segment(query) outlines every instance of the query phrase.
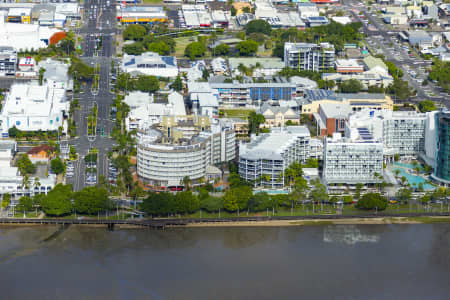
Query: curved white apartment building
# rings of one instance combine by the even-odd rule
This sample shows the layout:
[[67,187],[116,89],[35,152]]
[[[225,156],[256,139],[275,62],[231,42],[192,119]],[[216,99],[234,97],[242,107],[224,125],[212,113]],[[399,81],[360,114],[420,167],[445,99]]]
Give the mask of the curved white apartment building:
[[188,177],[194,181],[199,179],[205,176],[207,166],[229,161],[235,159],[235,134],[233,128],[221,128],[220,132],[202,132],[191,138],[182,138],[176,141],[176,142],[164,136],[161,131],[154,129],[147,130],[145,133],[139,136],[137,147],[137,172],[139,177],[144,181],[150,184],[157,184],[163,186],[170,186],[181,185],[184,177]]

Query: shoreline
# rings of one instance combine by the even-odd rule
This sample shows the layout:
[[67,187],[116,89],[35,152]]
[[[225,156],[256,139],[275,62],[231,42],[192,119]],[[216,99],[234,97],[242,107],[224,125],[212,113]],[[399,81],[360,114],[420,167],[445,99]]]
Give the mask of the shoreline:
[[[196,222],[181,224],[167,224],[164,228],[198,228],[231,227],[278,227],[301,226],[314,226],[337,225],[377,225],[400,224],[425,224],[446,223],[450,224],[450,216],[429,216],[397,217],[388,216],[384,217],[371,217],[328,219],[318,219],[274,220],[254,220],[248,221],[244,220],[240,221],[232,220],[234,221],[210,222]],[[32,226],[32,227],[45,225],[48,226],[62,226],[59,224],[21,223],[1,223],[0,227],[21,227]],[[148,230],[148,228],[137,224],[116,224],[116,229],[141,229]],[[95,228],[106,228],[105,224],[71,224],[68,226],[81,226]]]

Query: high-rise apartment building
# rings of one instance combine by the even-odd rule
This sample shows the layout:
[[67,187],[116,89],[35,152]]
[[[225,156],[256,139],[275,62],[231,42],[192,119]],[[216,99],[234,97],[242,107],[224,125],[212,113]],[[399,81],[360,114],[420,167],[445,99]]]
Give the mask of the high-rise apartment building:
[[284,57],[285,67],[301,70],[310,70],[318,72],[322,72],[328,69],[333,69],[335,65],[335,51],[334,46],[328,43],[312,44],[314,43],[285,43],[284,48]]

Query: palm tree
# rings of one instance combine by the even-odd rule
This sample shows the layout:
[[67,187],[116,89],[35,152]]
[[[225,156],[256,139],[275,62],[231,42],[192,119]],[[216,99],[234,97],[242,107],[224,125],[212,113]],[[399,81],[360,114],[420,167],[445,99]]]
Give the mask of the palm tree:
[[22,187],[23,188],[27,190],[29,189],[30,185],[30,179],[28,175],[26,174],[23,176]]
[[400,170],[399,169],[395,169],[394,172],[396,176],[398,176],[400,172]]
[[184,186],[187,190],[190,190],[192,180],[191,182],[191,180],[189,176],[185,176],[182,181]]
[[33,184],[35,188],[39,188],[41,185],[39,178],[40,177],[35,177],[34,180],[34,184]]

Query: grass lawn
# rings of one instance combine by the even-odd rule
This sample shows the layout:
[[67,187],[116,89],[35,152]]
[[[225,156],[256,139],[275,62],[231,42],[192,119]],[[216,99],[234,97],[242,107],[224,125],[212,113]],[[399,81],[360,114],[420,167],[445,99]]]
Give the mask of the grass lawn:
[[176,43],[175,50],[175,56],[178,57],[183,57],[184,55],[184,51],[186,47],[188,44],[194,42],[189,40],[192,38],[195,40],[193,41],[197,41],[196,37],[179,37],[174,39]]
[[161,0],[143,0],[143,3],[154,4],[161,4],[164,2]]
[[234,118],[238,118],[247,119],[250,113],[254,111],[256,111],[252,109],[224,109],[223,111],[224,113],[224,117]]
[[[33,212],[26,212],[26,218],[37,218],[39,216],[40,212],[38,210],[37,215],[35,211],[31,211]],[[16,210],[14,217],[15,218],[22,218],[24,217],[24,213],[22,212],[17,212]]]

